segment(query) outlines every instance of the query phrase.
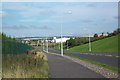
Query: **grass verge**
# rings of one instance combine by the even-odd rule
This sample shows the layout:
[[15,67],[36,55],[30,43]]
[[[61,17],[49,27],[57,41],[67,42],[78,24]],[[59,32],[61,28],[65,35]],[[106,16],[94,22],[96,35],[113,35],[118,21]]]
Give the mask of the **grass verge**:
[[49,68],[48,65],[48,61],[40,58],[35,58],[31,55],[23,54],[8,54],[4,55],[1,56],[3,56],[3,60],[2,69],[3,67],[2,76],[4,78],[48,78],[49,76],[48,72]]
[[95,61],[83,58],[74,56],[71,57],[76,58],[82,60],[86,62],[88,62],[92,64],[97,65],[97,66],[105,68],[117,73],[120,72],[120,68],[115,67],[107,65],[107,64],[100,63]]
[[[104,53],[118,53],[118,39],[119,37],[118,36],[120,36],[120,35],[116,35],[116,36],[114,36],[103,39],[92,42],[91,41],[91,45],[92,51],[90,52],[96,52],[99,53],[97,52]],[[88,43],[86,44],[85,44],[77,46],[71,48],[66,52],[89,52],[89,43]]]

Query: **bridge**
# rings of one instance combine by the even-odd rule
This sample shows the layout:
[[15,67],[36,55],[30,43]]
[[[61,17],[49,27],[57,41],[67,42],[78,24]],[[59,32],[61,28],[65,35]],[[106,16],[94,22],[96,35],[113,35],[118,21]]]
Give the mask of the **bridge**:
[[22,43],[34,46],[39,46],[46,45],[44,43],[48,42],[48,39],[46,38],[25,38],[21,39],[21,41]]

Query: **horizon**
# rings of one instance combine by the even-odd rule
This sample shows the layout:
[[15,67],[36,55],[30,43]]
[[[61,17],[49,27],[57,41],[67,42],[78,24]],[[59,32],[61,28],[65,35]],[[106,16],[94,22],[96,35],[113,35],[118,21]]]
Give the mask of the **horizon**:
[[[101,35],[102,35],[102,33],[96,33],[92,34],[90,34],[84,35],[63,35],[62,37],[89,37],[89,35],[92,37],[95,35],[94,34],[96,34]],[[47,38],[54,37],[60,37],[62,36],[60,35],[58,36],[27,36],[15,37],[12,38],[42,38],[49,37]],[[103,34],[108,34],[107,33],[107,32],[105,33],[104,31]],[[112,32],[108,32],[109,33],[113,33]]]

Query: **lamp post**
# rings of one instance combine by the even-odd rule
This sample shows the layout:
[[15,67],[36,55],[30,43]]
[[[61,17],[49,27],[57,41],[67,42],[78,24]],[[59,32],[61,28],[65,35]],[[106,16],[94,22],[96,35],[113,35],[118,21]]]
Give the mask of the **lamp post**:
[[62,36],[62,19],[61,21],[61,56],[63,56],[63,47]]
[[55,48],[55,41],[54,43],[54,50]]
[[67,50],[69,50],[68,47],[68,40],[67,43]]
[[48,53],[48,39],[46,34],[45,43],[45,52]]
[[59,51],[61,48],[61,43],[57,44],[59,45]]
[[89,52],[91,52],[91,42],[90,33],[89,36]]
[[90,53],[92,49],[91,48],[91,41],[90,32],[85,28],[84,30],[85,30],[90,33],[87,35],[90,35],[88,36],[89,40],[89,51]]
[[43,40],[43,52],[44,50],[44,38]]
[[63,47],[62,36],[62,14],[61,16],[61,27],[60,25],[61,29],[61,46],[60,44],[61,48],[61,56],[63,56]]
[[39,46],[39,39],[37,42],[37,46]]
[[46,37],[46,51],[48,54],[48,41]]
[[[62,25],[63,27],[62,22],[62,15],[61,18],[61,56],[63,56],[63,43],[62,40],[63,42],[62,37]],[[68,10],[67,13],[70,14],[73,12],[70,10]]]

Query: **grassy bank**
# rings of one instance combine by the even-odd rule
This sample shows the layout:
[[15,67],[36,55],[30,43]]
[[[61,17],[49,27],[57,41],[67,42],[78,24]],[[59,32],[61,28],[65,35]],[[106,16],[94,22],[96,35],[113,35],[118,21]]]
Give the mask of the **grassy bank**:
[[[113,53],[117,53],[118,51],[118,36],[119,35],[110,37],[100,40],[96,41],[91,43],[92,47],[92,51],[90,52],[103,52],[106,53],[104,52],[108,53],[106,52],[110,53],[108,52]],[[89,44],[82,44],[84,45],[76,46],[74,47],[69,49],[68,51],[71,52],[89,52]]]
[[[47,78],[49,77],[48,70],[49,70],[47,58],[44,54],[45,53],[41,53],[39,52],[39,56],[38,57],[34,54],[33,53],[29,55],[30,54],[24,54],[29,51],[38,51],[40,51],[33,48],[33,47],[26,44],[24,44],[19,41],[13,39],[4,35],[3,35],[1,40],[0,42],[2,43],[1,50],[2,48],[1,52],[2,51],[2,78]],[[40,57],[41,56],[43,57]]]
[[23,54],[7,54],[3,55],[3,62],[2,67],[3,71],[2,76],[4,78],[48,78],[49,75],[48,74],[49,67],[48,66],[48,61],[46,59],[42,58],[35,58],[31,55]]

